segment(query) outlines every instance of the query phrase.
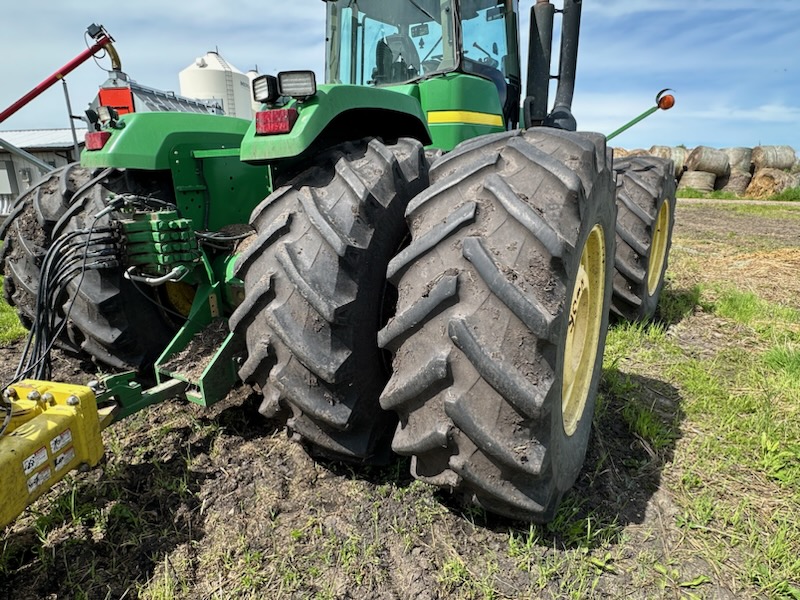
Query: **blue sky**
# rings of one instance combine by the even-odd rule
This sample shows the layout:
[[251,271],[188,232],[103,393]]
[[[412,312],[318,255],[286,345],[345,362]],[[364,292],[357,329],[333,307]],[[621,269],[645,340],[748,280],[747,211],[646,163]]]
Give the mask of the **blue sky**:
[[[789,144],[800,150],[800,0],[585,0],[574,110],[580,129],[609,133],[650,106],[657,91],[668,86],[676,91],[677,107],[666,113],[659,113],[617,138],[614,144],[630,148],[662,144],[727,146],[769,144]],[[126,72],[142,84],[161,89],[178,91],[178,72],[215,47],[232,64],[244,71],[257,66],[261,72],[272,73],[285,69],[310,68],[321,74],[323,64],[324,8],[321,0],[213,2],[209,0],[174,2],[147,0],[106,5],[74,0],[5,2],[0,23],[0,38],[6,59],[0,65],[0,108],[4,108],[85,48],[83,33],[91,22],[103,23],[115,39]],[[68,123],[60,84],[1,125],[0,129],[63,127]],[[75,113],[84,109],[107,74],[90,61],[67,78]],[[532,0],[521,0],[524,31]]]

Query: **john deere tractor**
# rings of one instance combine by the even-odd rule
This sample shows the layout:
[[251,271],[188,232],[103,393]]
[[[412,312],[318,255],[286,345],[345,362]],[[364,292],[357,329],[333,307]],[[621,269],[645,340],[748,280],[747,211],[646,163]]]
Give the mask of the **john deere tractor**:
[[[637,320],[652,318],[664,282],[675,206],[673,168],[667,161],[647,158],[614,161],[603,134],[577,132],[572,113],[581,1],[564,0],[562,11],[542,0],[533,6],[524,97],[516,0],[327,0],[325,85],[310,71],[292,71],[256,78],[252,92],[263,108],[245,130],[238,120],[215,116],[99,111],[79,165],[54,173],[16,202],[17,209],[4,227],[6,295],[35,335],[3,402],[8,420],[0,444],[0,470],[19,475],[19,488],[3,487],[19,511],[73,467],[99,461],[98,449],[66,455],[58,436],[94,419],[85,437],[97,441],[101,427],[165,398],[180,395],[205,406],[216,402],[243,380],[262,395],[261,413],[285,424],[288,434],[319,455],[361,462],[386,462],[393,452],[411,457],[412,474],[502,515],[534,521],[550,520],[580,471],[588,442],[609,317]],[[48,350],[54,343],[122,371],[84,387],[46,382]],[[555,100],[550,101],[552,39],[557,12],[562,20]],[[45,425],[56,409],[68,414],[67,424]],[[27,450],[7,452],[13,439]],[[41,445],[45,454],[23,464]]]

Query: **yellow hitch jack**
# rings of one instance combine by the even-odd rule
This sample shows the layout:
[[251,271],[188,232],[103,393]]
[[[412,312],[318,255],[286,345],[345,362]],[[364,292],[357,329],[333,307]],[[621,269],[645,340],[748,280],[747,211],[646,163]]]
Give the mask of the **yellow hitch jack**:
[[101,423],[106,424],[109,417],[98,411],[94,392],[87,386],[31,380],[25,380],[9,386],[5,393],[7,408],[11,413],[4,434],[0,436],[0,529],[11,522],[30,504],[72,470],[83,467],[94,467],[100,462],[104,451],[101,436]]

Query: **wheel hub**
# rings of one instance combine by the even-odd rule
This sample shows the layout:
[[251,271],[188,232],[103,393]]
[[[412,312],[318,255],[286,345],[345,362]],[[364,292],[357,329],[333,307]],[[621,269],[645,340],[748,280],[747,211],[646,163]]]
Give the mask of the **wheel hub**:
[[593,367],[597,356],[603,313],[603,301],[605,293],[605,272],[606,268],[605,235],[601,225],[597,223],[590,233],[582,250],[580,264],[569,308],[569,319],[564,354],[562,378],[562,418],[565,433],[570,437],[576,431],[585,409],[593,373]]
[[667,253],[667,247],[669,235],[670,217],[670,206],[668,200],[662,203],[654,227],[649,258],[648,273],[648,295],[652,296],[657,290],[665,264]]

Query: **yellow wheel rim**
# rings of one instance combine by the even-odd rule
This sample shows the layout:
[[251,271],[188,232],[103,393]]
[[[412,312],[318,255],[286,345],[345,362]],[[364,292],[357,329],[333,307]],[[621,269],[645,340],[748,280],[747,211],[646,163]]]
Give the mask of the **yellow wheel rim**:
[[603,303],[605,292],[606,257],[605,246],[605,235],[601,225],[597,223],[590,233],[582,251],[579,269],[569,308],[569,319],[564,354],[562,378],[562,416],[564,431],[569,436],[574,434],[583,415],[587,401],[597,354],[603,317]]
[[662,205],[655,223],[651,245],[648,269],[648,295],[652,296],[656,292],[661,280],[667,254],[667,248],[669,235],[670,217],[670,207],[668,199]]
[[167,298],[169,302],[176,312],[186,317],[189,315],[194,299],[196,288],[188,284],[180,282],[167,282],[164,287]]

